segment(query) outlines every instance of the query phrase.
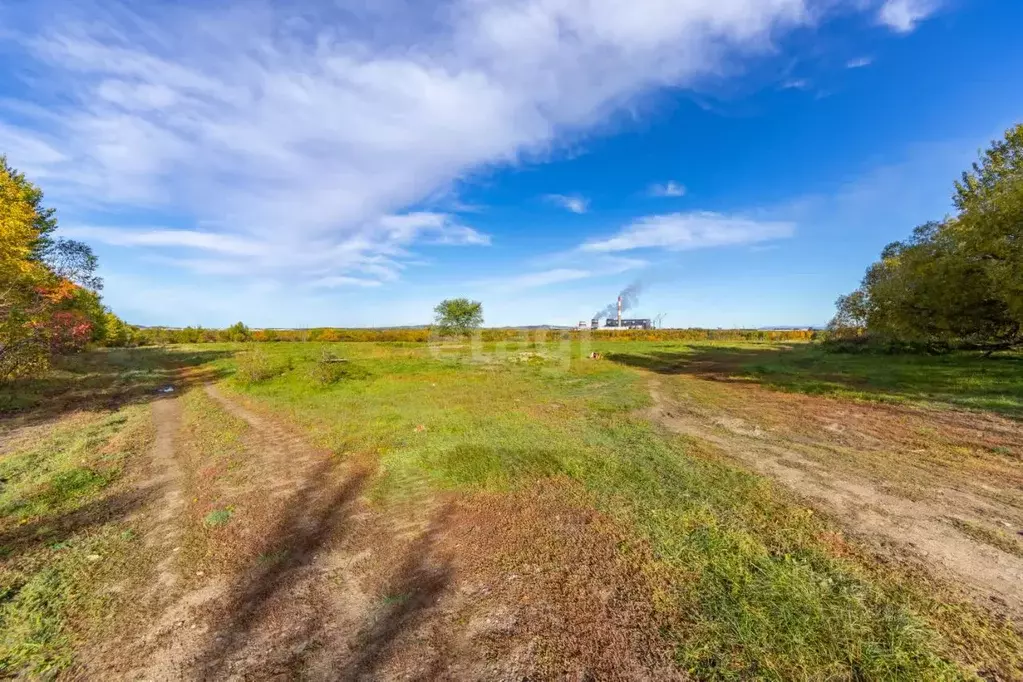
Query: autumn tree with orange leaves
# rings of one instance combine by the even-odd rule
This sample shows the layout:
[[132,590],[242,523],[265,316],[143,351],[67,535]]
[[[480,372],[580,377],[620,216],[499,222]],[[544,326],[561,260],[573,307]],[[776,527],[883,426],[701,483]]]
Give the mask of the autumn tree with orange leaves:
[[98,293],[103,283],[96,275],[97,259],[88,246],[76,241],[52,238],[57,225],[54,210],[42,207],[42,192],[22,175],[9,166],[5,157],[0,156],[0,379],[35,373],[46,368],[52,355],[79,350],[102,335],[106,320]]

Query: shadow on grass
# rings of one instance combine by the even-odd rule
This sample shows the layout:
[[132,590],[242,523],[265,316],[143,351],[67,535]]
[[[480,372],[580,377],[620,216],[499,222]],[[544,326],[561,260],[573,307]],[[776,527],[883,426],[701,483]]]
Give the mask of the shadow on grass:
[[[424,608],[432,604],[451,579],[449,568],[429,565],[430,550],[444,521],[439,517],[423,537],[409,545],[386,586],[390,600],[370,616],[364,629],[359,633],[352,651],[342,646],[333,651],[328,628],[334,616],[313,603],[311,615],[303,614],[296,627],[284,627],[273,619],[281,617],[274,598],[285,594],[315,569],[312,565],[319,552],[329,545],[343,540],[351,531],[353,510],[371,472],[359,470],[339,486],[328,473],[333,463],[327,461],[309,476],[307,484],[288,500],[287,513],[268,533],[268,546],[277,548],[274,561],[256,565],[236,578],[225,604],[219,608],[210,628],[211,638],[193,664],[192,672],[198,679],[221,679],[239,671],[232,669],[232,661],[248,646],[260,625],[269,622],[279,638],[273,642],[275,648],[288,653],[283,661],[277,657],[269,665],[278,673],[297,676],[305,665],[309,647],[324,646],[317,656],[317,664],[329,667],[333,679],[360,679],[372,673],[396,639]],[[252,666],[253,661],[242,662],[243,669]]]
[[[336,674],[336,680],[358,680],[373,677],[402,633],[412,628],[418,620],[437,600],[453,579],[451,567],[446,563],[435,565],[430,563],[431,551],[449,516],[449,508],[445,507],[433,518],[427,532],[406,548],[404,559],[388,578],[386,592],[390,597],[376,617],[371,619],[358,636],[355,649],[357,653]],[[420,675],[420,679],[432,679],[444,672],[444,661],[436,656],[432,662],[430,672]]]
[[938,356],[831,353],[814,346],[796,345],[766,345],[762,347],[693,347],[676,351],[614,352],[606,356],[614,362],[666,375],[692,375],[706,380],[743,383],[754,382],[769,388],[814,395],[832,395],[893,402],[914,401],[935,402],[962,407],[994,411],[1018,418],[1023,417],[1023,357],[1017,354],[1007,354],[984,358],[981,354],[959,353]]
[[159,389],[172,384],[178,391],[190,385],[220,379],[224,371],[211,366],[214,361],[234,354],[230,350],[186,350],[157,347],[125,349],[99,349],[60,358],[45,376],[20,379],[0,383],[0,421],[14,422],[13,426],[24,426],[47,421],[77,410],[115,410],[129,403],[147,402],[160,396]]
[[41,517],[23,525],[18,525],[0,534],[0,558],[11,559],[38,549],[44,545],[54,545],[82,532],[113,522],[123,520],[145,505],[158,490],[152,486],[123,491],[92,501],[62,515]]

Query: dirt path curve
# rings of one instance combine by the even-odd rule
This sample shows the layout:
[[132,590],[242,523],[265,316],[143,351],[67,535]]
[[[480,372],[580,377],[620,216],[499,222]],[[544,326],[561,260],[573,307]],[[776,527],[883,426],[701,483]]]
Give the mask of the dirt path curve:
[[[957,583],[966,585],[982,601],[1023,621],[1023,558],[1002,551],[965,535],[948,522],[950,514],[970,516],[976,508],[997,505],[991,499],[979,500],[960,491],[936,490],[924,500],[912,500],[886,493],[873,481],[841,470],[828,468],[817,459],[811,459],[790,444],[740,420],[715,414],[701,406],[667,399],[660,378],[650,380],[649,391],[654,403],[647,416],[673,432],[708,441],[755,471],[773,478],[839,520],[849,533],[877,544],[878,540],[903,548]],[[1011,517],[1016,511],[1006,508],[1005,515]]]

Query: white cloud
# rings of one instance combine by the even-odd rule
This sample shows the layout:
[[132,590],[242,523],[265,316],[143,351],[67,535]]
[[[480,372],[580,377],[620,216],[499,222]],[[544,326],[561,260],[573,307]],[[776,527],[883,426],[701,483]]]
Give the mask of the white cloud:
[[781,87],[784,89],[790,89],[805,90],[809,88],[811,84],[807,79],[790,79],[783,82]]
[[62,228],[62,235],[74,238],[119,246],[179,247],[210,251],[239,256],[252,256],[266,254],[265,248],[252,240],[234,236],[189,230],[173,230],[156,228],[133,230],[118,228],[95,226],[74,225]]
[[545,271],[523,274],[502,280],[502,286],[511,289],[520,289],[541,287],[590,277],[593,273],[587,270],[562,268]]
[[336,272],[357,272],[374,277],[378,282],[396,280],[410,255],[406,247],[415,243],[439,245],[489,245],[490,237],[458,223],[449,215],[429,212],[416,212],[399,215],[389,215],[349,230],[342,241],[309,235],[304,242],[298,242],[295,235],[243,235],[194,230],[175,230],[147,227],[110,227],[72,224],[61,228],[62,235],[113,246],[188,250],[213,255],[187,256],[156,255],[155,260],[199,273],[237,276],[271,272],[305,274],[321,282],[327,280]]
[[648,216],[635,221],[610,238],[586,242],[579,248],[587,252],[610,253],[649,248],[658,248],[673,251],[693,250],[712,247],[751,244],[793,236],[795,229],[794,223],[778,221],[759,221],[741,217],[703,212]]
[[[214,6],[103,2],[79,8],[68,0],[42,0],[31,5],[42,32],[11,26],[5,39],[16,41],[17,59],[36,75],[29,101],[0,104],[0,142],[15,164],[44,179],[51,199],[96,214],[174,214],[175,225],[215,223],[223,230],[129,230],[120,243],[155,249],[184,248],[214,252],[218,258],[174,258],[185,267],[256,275],[273,269],[301,267],[311,280],[377,271],[377,277],[395,277],[419,243],[485,245],[489,238],[443,214],[419,214],[413,210],[475,171],[545,154],[566,134],[590,131],[636,98],[662,87],[685,87],[708,75],[721,76],[739,60],[773,51],[775,36],[811,23],[839,1],[857,5],[859,0],[556,0],[450,0],[427,7],[412,0],[347,4],[343,12],[331,3],[242,3]],[[573,197],[569,211],[586,208]]]
[[673,181],[669,181],[666,183],[652,185],[649,189],[649,195],[656,197],[670,197],[675,198],[684,196],[687,190],[683,185]]
[[[646,260],[607,254],[584,254],[575,250],[567,253],[552,254],[543,259],[553,266],[546,269],[485,279],[472,283],[495,293],[506,294],[527,289],[546,287],[581,280],[611,277],[629,271],[646,267],[650,264]],[[541,264],[534,262],[534,267]]]
[[581,196],[576,195],[547,194],[544,198],[548,201],[557,205],[575,214],[583,214],[587,212],[589,207],[589,200]]
[[879,11],[878,20],[896,32],[905,33],[912,32],[918,24],[939,9],[941,0],[885,0]]
[[846,67],[850,69],[854,69],[863,68],[869,66],[873,63],[873,58],[868,56],[861,57],[852,59],[847,62]]
[[373,287],[380,286],[381,282],[376,280],[346,276],[331,276],[314,280],[311,285],[318,288],[334,288],[347,286],[366,287]]

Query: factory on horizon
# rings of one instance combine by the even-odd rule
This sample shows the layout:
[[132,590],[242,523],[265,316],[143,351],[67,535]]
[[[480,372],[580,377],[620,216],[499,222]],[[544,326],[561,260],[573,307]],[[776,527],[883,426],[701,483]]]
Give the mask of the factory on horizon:
[[602,320],[598,317],[593,319],[590,326],[593,330],[608,328],[613,329],[653,329],[652,319],[622,319],[622,297],[619,295],[617,303],[617,317]]

